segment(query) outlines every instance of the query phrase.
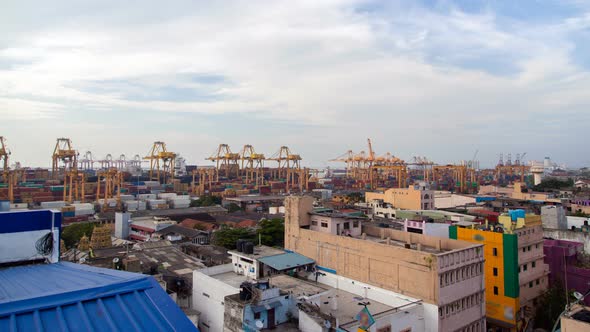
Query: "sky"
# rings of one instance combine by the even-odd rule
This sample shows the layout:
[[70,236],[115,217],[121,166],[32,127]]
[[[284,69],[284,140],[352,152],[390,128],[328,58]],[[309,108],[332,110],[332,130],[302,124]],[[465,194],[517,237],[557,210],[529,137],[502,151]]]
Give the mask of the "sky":
[[106,154],[146,155],[154,141],[165,141],[169,150],[184,156],[190,164],[208,165],[206,160],[222,142],[237,152],[247,143],[268,157],[285,145],[303,158],[303,166],[339,166],[328,161],[348,151],[367,150],[367,138],[371,138],[377,156],[387,152],[406,160],[422,155],[440,164],[472,159],[477,150],[481,166],[494,166],[500,153],[527,153],[527,160],[541,160],[546,156],[572,167],[590,166],[587,131],[590,126],[590,1],[364,1],[360,0],[286,1],[152,1],[3,0],[0,12],[0,136],[5,136],[13,160],[28,166],[49,166],[56,138],[69,137],[80,154],[91,150],[95,159],[103,159]]

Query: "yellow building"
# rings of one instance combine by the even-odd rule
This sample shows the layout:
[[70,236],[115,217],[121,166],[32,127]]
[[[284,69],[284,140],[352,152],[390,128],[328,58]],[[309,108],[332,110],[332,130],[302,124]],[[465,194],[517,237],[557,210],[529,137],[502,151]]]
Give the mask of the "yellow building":
[[486,300],[486,314],[489,327],[501,328],[505,331],[516,331],[529,321],[533,312],[536,300],[548,286],[548,267],[543,261],[543,236],[540,216],[520,214],[504,215],[499,216],[499,224],[493,227],[479,229],[475,228],[453,226],[449,228],[449,238],[484,244],[485,272]]
[[425,210],[434,209],[434,191],[428,190],[424,187],[413,185],[406,188],[394,188],[388,189],[382,192],[365,192],[365,202],[369,203],[376,200],[380,200],[391,205],[393,208],[411,210]]

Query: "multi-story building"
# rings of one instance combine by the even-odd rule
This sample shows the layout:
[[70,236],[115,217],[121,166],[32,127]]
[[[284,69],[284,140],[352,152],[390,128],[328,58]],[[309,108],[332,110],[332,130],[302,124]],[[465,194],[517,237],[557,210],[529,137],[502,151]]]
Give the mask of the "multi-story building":
[[[285,248],[315,260],[318,268],[322,273],[351,279],[371,287],[381,288],[399,295],[420,299],[424,308],[425,331],[455,331],[460,330],[485,331],[484,274],[484,264],[483,245],[437,237],[372,226],[367,223],[361,224],[361,233],[358,237],[351,234],[341,235],[330,232],[331,227],[323,227],[312,229],[312,221],[318,218],[313,212],[313,198],[292,196],[285,200]],[[324,221],[334,224],[341,222],[340,217],[335,216]]]
[[543,260],[543,230],[541,224],[540,216],[532,215],[525,215],[523,210],[499,216],[499,223],[494,226],[486,225],[464,227],[456,225],[449,228],[449,238],[484,244],[486,295],[486,309],[488,326],[501,330],[508,331],[517,330],[528,323],[533,314],[537,299],[548,286],[548,267]]
[[369,203],[376,200],[379,200],[387,204],[396,209],[421,210],[425,210],[434,209],[435,206],[434,201],[434,191],[428,189],[424,186],[412,185],[407,188],[394,188],[388,189],[382,192],[369,192],[365,193],[365,202]]

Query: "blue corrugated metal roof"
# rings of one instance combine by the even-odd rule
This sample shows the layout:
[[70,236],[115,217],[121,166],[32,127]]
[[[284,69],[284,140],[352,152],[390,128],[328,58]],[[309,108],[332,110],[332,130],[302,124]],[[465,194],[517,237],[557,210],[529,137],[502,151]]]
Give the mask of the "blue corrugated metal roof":
[[150,276],[120,271],[105,269],[70,263],[60,263],[11,267],[0,270],[0,331],[198,331],[192,323],[155,280]]
[[259,261],[270,267],[279,271],[287,270],[302,266],[308,265],[314,263],[314,260],[307,257],[294,252],[270,256],[264,257],[257,259]]

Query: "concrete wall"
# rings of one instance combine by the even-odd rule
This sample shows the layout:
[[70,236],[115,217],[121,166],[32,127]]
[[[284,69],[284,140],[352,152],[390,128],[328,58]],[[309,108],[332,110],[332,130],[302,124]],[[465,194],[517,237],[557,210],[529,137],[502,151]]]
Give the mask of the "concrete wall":
[[584,244],[584,251],[588,254],[590,254],[590,233],[584,233],[577,231],[575,232],[566,230],[543,229],[544,237],[553,239],[570,241],[579,242]]
[[[384,241],[388,238],[406,243],[412,243],[446,250],[436,254],[373,241],[333,235],[301,228],[299,220],[305,221],[303,216],[312,210],[311,203],[313,199],[305,197],[290,197],[286,199],[285,248],[314,259],[319,266],[333,270],[339,275],[406,296],[422,299],[424,302],[438,306],[446,304],[469,295],[475,290],[479,292],[483,291],[483,275],[462,281],[459,285],[464,285],[451,292],[445,293],[441,298],[439,285],[442,273],[457,273],[464,267],[483,262],[482,245],[459,241],[375,227],[367,225],[363,226],[363,233],[380,238]],[[463,326],[449,326],[447,328],[457,329]],[[481,304],[479,312],[486,312]]]
[[230,252],[234,272],[240,275],[244,275],[252,279],[256,279],[259,272],[260,265],[258,261],[245,256],[240,255],[234,252]]
[[460,206],[464,206],[470,204],[476,204],[476,198],[474,197],[468,196],[449,193],[435,193],[435,208],[437,209],[452,208]]
[[232,271],[234,267],[230,264],[214,267],[216,268],[203,269],[207,271],[202,272],[199,270],[193,272],[193,285],[192,308],[200,312],[199,329],[204,332],[211,331],[209,332],[223,331],[224,313],[224,300],[225,296],[239,293],[239,289],[231,286],[208,275]]
[[325,332],[324,328],[320,325],[306,313],[300,309],[299,313],[299,317],[298,326],[300,331],[313,332]]
[[544,228],[559,229],[564,229],[568,228],[567,225],[567,219],[565,209],[561,206],[550,205],[552,206],[541,206],[541,213],[542,223]]
[[[322,232],[331,234],[336,235],[343,235],[343,232],[349,232],[351,236],[359,236],[361,233],[361,220],[356,220],[338,217],[334,217],[318,215],[311,215],[311,224],[310,229],[314,231]],[[345,229],[345,223],[348,223],[348,229]],[[340,234],[337,234],[339,230]]]
[[401,209],[426,210],[434,208],[434,191],[430,190],[422,190],[414,186],[410,186],[407,188],[394,188],[385,190],[383,193],[373,192],[369,192],[365,193],[365,201],[370,202],[374,200],[382,200],[386,203],[391,204],[394,208]]

